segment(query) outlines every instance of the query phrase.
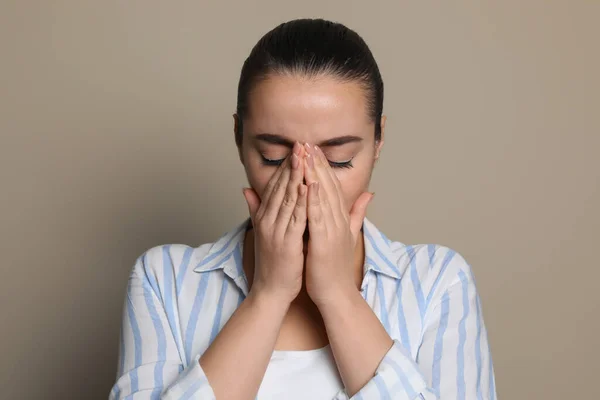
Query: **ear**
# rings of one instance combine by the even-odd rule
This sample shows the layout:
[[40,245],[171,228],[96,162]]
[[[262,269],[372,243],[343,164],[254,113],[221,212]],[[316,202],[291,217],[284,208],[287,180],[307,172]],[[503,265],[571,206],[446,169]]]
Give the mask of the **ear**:
[[241,129],[241,123],[240,119],[238,115],[234,113],[233,115],[234,121],[234,140],[236,144],[238,150],[238,154],[240,161],[242,164],[244,163],[242,150]]
[[381,134],[380,139],[375,145],[375,159],[379,159],[381,149],[384,143],[385,125],[387,117],[384,115],[382,115],[381,120]]

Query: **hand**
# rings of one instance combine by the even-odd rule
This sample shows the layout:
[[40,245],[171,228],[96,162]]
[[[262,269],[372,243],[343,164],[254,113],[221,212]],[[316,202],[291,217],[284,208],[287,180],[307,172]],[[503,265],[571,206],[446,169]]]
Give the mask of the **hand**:
[[304,150],[300,144],[296,143],[291,154],[284,161],[267,184],[261,200],[253,189],[244,189],[244,195],[247,202],[252,223],[254,229],[255,259],[254,279],[252,285],[251,292],[269,293],[282,301],[289,302],[296,298],[302,286],[302,280],[304,260],[302,239],[307,221],[306,211],[307,205],[307,187],[303,184],[304,170],[303,166]]
[[342,296],[356,289],[353,271],[355,248],[366,212],[367,205],[371,201],[373,194],[365,192],[358,197],[349,213],[345,210],[340,183],[320,148],[315,146],[305,145],[307,154],[305,158],[305,177],[308,188],[308,204],[307,213],[309,232],[310,233],[306,263],[306,285],[307,291],[313,302],[319,307],[337,296]]

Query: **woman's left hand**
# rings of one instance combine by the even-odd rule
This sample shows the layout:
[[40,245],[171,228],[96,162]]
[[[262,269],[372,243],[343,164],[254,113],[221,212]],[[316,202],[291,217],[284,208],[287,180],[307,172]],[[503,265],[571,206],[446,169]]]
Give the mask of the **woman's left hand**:
[[358,198],[348,214],[343,199],[340,182],[321,149],[316,146],[305,145],[307,152],[305,159],[305,178],[308,189],[308,206],[307,213],[309,234],[308,251],[306,261],[306,273],[305,282],[307,292],[311,299],[318,307],[329,303],[337,297],[346,295],[352,291],[357,291],[354,269],[356,244],[366,213],[367,206],[373,197],[372,193],[364,192]]

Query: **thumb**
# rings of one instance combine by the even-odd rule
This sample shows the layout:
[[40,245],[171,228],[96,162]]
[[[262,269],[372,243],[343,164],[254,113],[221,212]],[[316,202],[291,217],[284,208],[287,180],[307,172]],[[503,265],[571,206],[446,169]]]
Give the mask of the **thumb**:
[[247,203],[249,213],[254,226],[254,221],[256,213],[260,205],[260,200],[257,194],[254,189],[250,188],[243,188],[243,194],[245,199]]
[[350,229],[354,237],[356,237],[362,226],[366,213],[367,207],[373,198],[375,193],[363,192],[354,203],[350,211]]

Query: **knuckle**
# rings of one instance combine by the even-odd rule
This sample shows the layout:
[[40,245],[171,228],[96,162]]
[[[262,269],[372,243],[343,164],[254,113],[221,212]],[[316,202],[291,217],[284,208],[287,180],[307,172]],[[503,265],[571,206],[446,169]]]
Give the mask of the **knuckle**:
[[300,202],[298,200],[295,204],[295,211],[297,212],[301,212],[305,210],[306,205]]
[[264,235],[267,231],[268,233],[268,227],[267,227],[265,222],[264,219],[261,219],[257,221],[255,228],[257,233]]
[[289,208],[293,207],[294,206],[296,202],[294,198],[293,199],[293,195],[288,192],[285,196],[282,203],[282,207]]
[[275,183],[273,188],[273,192],[277,192],[281,190],[282,188],[282,183],[279,181]]

